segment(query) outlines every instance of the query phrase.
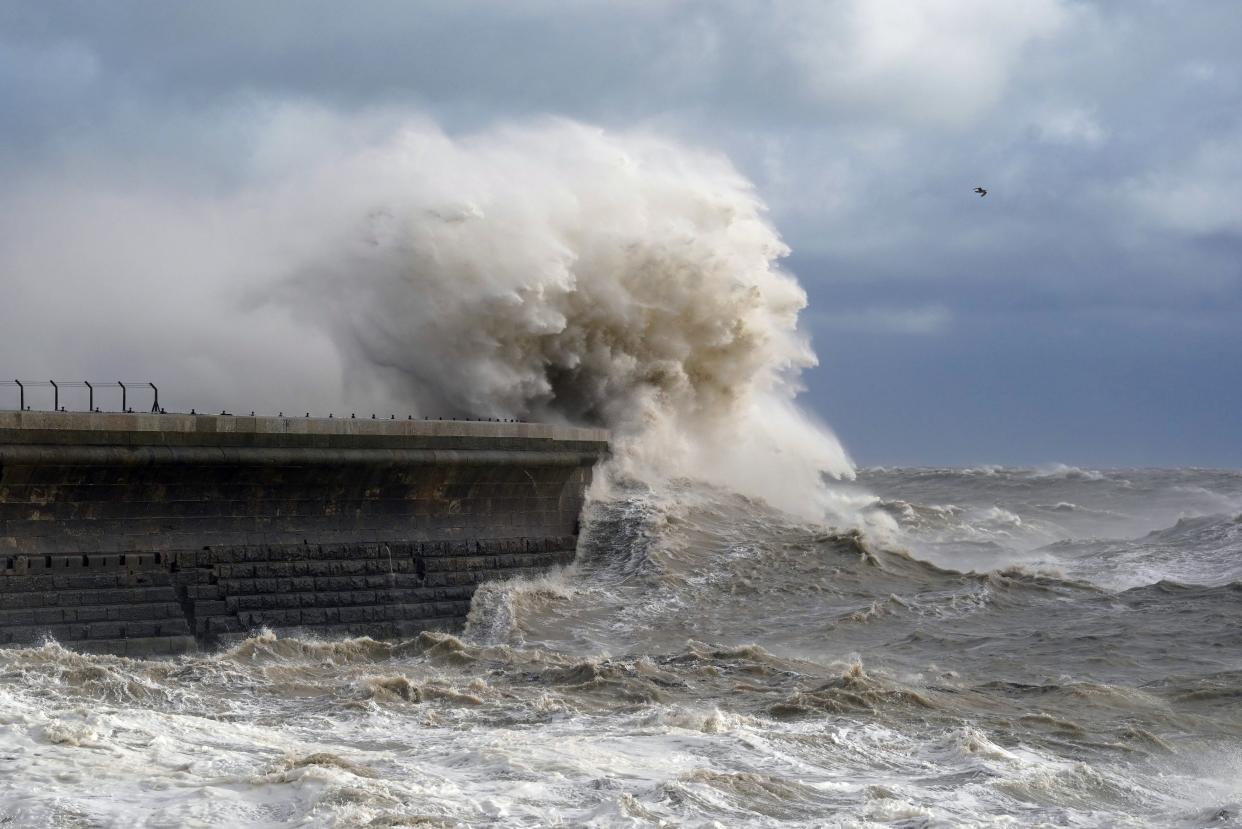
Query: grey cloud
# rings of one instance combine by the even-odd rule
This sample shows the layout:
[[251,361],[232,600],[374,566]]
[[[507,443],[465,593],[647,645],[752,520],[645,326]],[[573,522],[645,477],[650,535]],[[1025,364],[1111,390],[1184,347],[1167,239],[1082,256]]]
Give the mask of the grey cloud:
[[325,98],[345,108],[360,102],[400,102],[440,106],[463,114],[569,110],[607,120],[704,107],[720,115],[764,113],[795,121],[844,114],[879,120],[962,123],[994,104],[1023,60],[1026,45],[1057,32],[1069,17],[1065,0],[1037,0],[1011,8],[980,0],[937,0],[913,8],[888,0],[752,3],[672,2],[616,3],[379,2],[349,9],[322,2],[224,3],[175,6],[148,1],[104,5],[82,2],[9,9],[2,23],[8,37],[44,50],[88,47],[109,70],[109,83],[143,96],[192,101],[239,89]]
[[[614,129],[638,126],[729,156],[755,183],[794,253],[788,265],[807,285],[813,304],[805,325],[818,338],[828,372],[848,355],[864,367],[825,379],[857,384],[867,364],[891,366],[934,340],[943,360],[909,376],[900,401],[936,399],[950,411],[978,403],[935,393],[962,355],[1045,346],[1050,361],[1041,377],[1078,376],[1072,353],[1051,347],[1071,319],[1112,334],[1116,347],[1093,344],[1119,363],[1153,359],[1149,344],[1198,348],[1203,363],[1239,371],[1240,355],[1220,352],[1225,341],[1186,337],[1194,325],[1213,333],[1242,308],[1242,216],[1238,212],[1242,151],[1242,17],[1230,0],[1203,3],[941,0],[912,5],[884,0],[813,2],[441,2],[413,4],[388,0],[350,8],[317,0],[303,3],[97,3],[11,4],[0,9],[0,111],[0,171],[13,188],[61,180],[157,183],[197,199],[289,174],[337,144],[356,145],[412,116],[433,120],[458,136],[503,121],[562,115]],[[811,388],[818,405],[845,424],[866,419],[837,409],[833,388]],[[1020,320],[1022,336],[1011,341],[996,319]],[[1208,430],[1203,447],[1231,446],[1232,437]],[[868,431],[856,453],[865,460],[881,439]],[[983,201],[969,193],[979,183],[992,191]],[[1201,387],[1202,376],[1185,377],[1186,389]]]

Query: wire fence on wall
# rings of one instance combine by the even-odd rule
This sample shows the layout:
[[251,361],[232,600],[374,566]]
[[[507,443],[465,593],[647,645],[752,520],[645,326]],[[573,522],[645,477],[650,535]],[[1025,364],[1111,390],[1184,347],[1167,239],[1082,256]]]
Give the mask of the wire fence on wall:
[[[39,380],[0,380],[0,388],[12,389],[5,397],[12,395],[11,401],[0,398],[0,409],[7,408],[15,402],[18,410],[79,411],[111,411],[134,412],[133,403],[141,400],[142,410],[158,413],[163,411],[160,405],[158,387],[150,381],[106,381],[102,382]],[[145,409],[148,391],[151,401],[149,410]]]
[[[165,409],[161,406],[159,388],[151,381],[91,381],[19,380],[0,380],[0,410],[76,412],[147,412],[165,414]],[[529,422],[522,418],[500,417],[434,416],[408,414],[405,419],[519,423]],[[357,412],[350,412],[347,418],[358,419]],[[329,411],[326,418],[333,419],[338,415]],[[369,419],[384,419],[372,412]],[[389,414],[387,419],[397,420],[399,415]],[[221,410],[220,415],[229,416],[234,413]],[[303,417],[311,419],[312,413],[307,411]],[[200,414],[191,408],[189,414]],[[285,417],[283,410],[276,416]],[[150,408],[145,408],[149,399]]]

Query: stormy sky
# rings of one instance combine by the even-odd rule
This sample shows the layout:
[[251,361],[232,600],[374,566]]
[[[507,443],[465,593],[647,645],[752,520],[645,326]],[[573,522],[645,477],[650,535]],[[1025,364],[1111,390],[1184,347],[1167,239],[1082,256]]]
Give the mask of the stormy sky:
[[[811,295],[803,320],[822,364],[805,376],[805,402],[831,424],[862,464],[1068,463],[1098,466],[1242,466],[1242,11],[1234,1],[1087,0],[808,0],[804,2],[455,2],[0,3],[0,370],[20,377],[156,374],[175,390],[171,353],[198,387],[271,388],[271,365],[292,397],[330,357],[328,346],[281,317],[222,332],[195,320],[208,283],[226,271],[244,286],[247,270],[224,251],[187,250],[177,233],[213,225],[212,200],[288,174],[324,147],[414,117],[463,136],[503,123],[558,115],[613,130],[643,130],[726,156],[755,184],[792,253],[786,263]],[[163,193],[156,211],[135,208],[134,192]],[[306,393],[306,407],[333,401]]]

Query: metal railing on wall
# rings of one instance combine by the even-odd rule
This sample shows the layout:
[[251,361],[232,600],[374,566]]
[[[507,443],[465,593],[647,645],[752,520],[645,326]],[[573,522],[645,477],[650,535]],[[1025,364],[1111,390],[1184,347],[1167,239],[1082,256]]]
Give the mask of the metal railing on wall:
[[110,381],[104,382],[37,380],[16,380],[8,381],[0,380],[0,387],[16,388],[19,411],[31,411],[31,406],[27,404],[28,391],[51,389],[52,411],[66,411],[70,409],[61,405],[61,390],[74,389],[86,389],[87,411],[101,411],[96,406],[96,392],[104,393],[117,389],[120,397],[120,412],[133,412],[129,404],[130,394],[136,391],[150,389],[152,396],[151,413],[162,412],[159,402],[159,389],[154,383],[147,381]]
[[[159,389],[154,383],[147,381],[109,381],[105,382],[38,380],[0,380],[0,389],[15,389],[13,399],[0,393],[0,411],[7,410],[10,401],[16,402],[20,411],[84,411],[95,412],[105,411],[135,412],[129,403],[132,394],[149,390],[151,394],[151,413],[167,413],[160,404]],[[478,422],[521,423],[530,422],[523,418],[413,415],[407,413],[406,420],[428,420]],[[62,393],[71,390],[85,389],[86,409],[79,408],[81,396],[71,396],[79,405],[62,406]],[[102,409],[96,406],[97,398],[102,397],[114,399],[113,392],[119,392],[120,410]],[[48,399],[45,390],[50,390],[51,409],[46,409],[41,405],[32,406],[32,401],[45,403]],[[348,419],[358,419],[357,412],[350,412]],[[220,416],[233,416],[231,412],[221,410]],[[327,419],[335,419],[335,412],[327,412]],[[370,420],[384,419],[371,412]],[[397,420],[399,415],[389,414],[388,419]],[[313,413],[306,411],[304,417],[310,419]],[[286,414],[282,411],[276,416],[284,418]],[[198,415],[194,408],[188,414]],[[252,410],[249,415],[256,416]]]

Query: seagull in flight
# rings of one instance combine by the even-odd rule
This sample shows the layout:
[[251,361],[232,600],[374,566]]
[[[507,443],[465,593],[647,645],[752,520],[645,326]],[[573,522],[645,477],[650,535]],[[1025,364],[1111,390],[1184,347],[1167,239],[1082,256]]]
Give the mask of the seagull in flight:
[[985,197],[989,191],[981,187],[977,187],[972,191],[977,194],[981,197]]

